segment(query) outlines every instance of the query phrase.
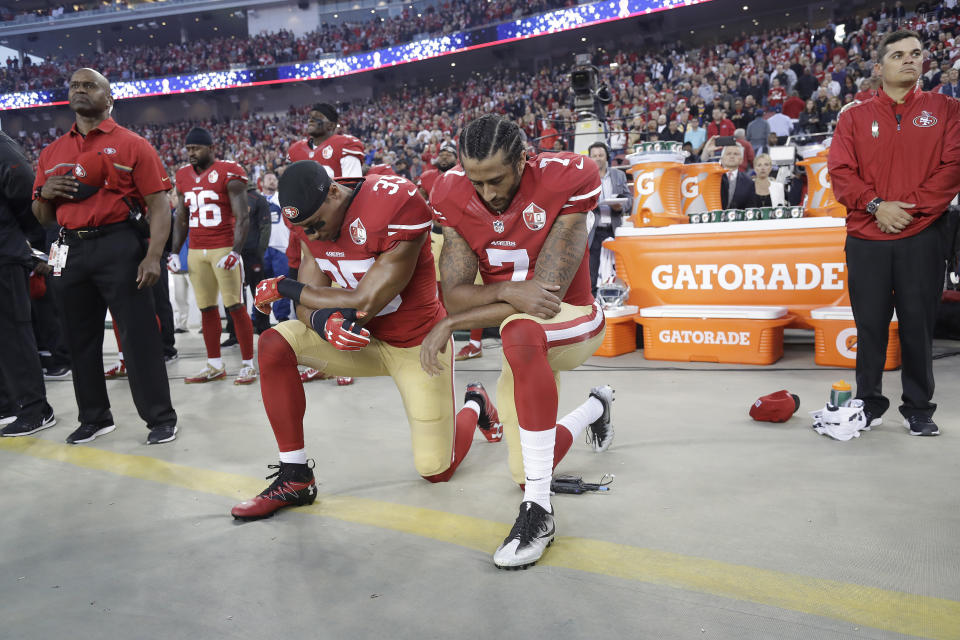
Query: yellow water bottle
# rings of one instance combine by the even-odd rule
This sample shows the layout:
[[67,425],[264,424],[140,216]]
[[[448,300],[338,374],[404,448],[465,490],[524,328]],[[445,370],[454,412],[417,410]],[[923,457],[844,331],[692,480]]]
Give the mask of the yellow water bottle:
[[832,388],[831,387],[829,404],[838,407],[842,406],[852,398],[852,389],[849,383],[842,380],[833,383]]

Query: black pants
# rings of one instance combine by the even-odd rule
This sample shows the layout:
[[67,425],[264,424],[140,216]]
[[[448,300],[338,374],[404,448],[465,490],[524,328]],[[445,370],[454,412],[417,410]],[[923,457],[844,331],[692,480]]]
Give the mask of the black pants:
[[61,320],[54,299],[54,294],[50,284],[50,275],[46,279],[48,287],[45,295],[38,299],[31,300],[33,327],[42,366],[46,369],[54,369],[71,366],[69,355],[65,342]]
[[938,307],[942,292],[945,264],[941,220],[914,236],[890,240],[865,240],[847,236],[846,258],[849,275],[849,291],[857,332],[857,350],[856,369],[857,397],[863,400],[867,410],[874,416],[880,416],[889,408],[890,402],[882,393],[882,376],[888,342],[888,330],[893,311],[897,312],[902,356],[901,378],[903,391],[900,412],[906,417],[913,415],[933,416],[937,404],[931,402],[935,388],[932,364],[932,343]]
[[600,261],[602,245],[603,241],[614,236],[614,229],[610,226],[599,226],[595,229],[593,240],[590,245],[589,258],[589,266],[591,282],[591,291],[594,296],[597,290],[597,280],[599,272]]
[[113,423],[103,372],[104,319],[108,306],[117,323],[134,403],[140,416],[150,428],[176,424],[177,417],[172,405],[152,292],[149,288],[138,289],[136,281],[137,268],[145,254],[145,243],[132,228],[123,227],[118,231],[90,239],[73,241],[69,246],[68,259],[61,276],[50,278],[63,320],[67,344],[72,358],[74,386],[81,424],[104,425]]
[[[157,283],[152,287],[155,309],[159,321],[162,347],[164,356],[172,356],[178,353],[175,347],[175,341],[173,311],[170,300],[168,271],[164,268]],[[168,253],[163,253],[162,263],[165,267]]]
[[2,408],[11,413],[31,419],[39,419],[47,405],[46,401],[44,380],[31,321],[31,301],[29,296],[28,281],[29,270],[25,266],[17,264],[2,264],[0,268],[0,297],[4,302],[5,309],[0,316],[0,384],[3,388],[0,401],[8,406]]

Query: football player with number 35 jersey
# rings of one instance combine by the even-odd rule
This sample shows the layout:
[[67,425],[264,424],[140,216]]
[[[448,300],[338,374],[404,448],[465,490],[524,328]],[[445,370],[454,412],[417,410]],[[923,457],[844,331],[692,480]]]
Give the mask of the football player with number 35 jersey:
[[[544,153],[527,159],[522,135],[517,125],[498,115],[485,115],[469,123],[460,133],[458,148],[460,165],[444,173],[431,191],[431,204],[445,232],[440,264],[444,303],[451,314],[439,322],[425,339],[421,351],[422,368],[431,373],[441,373],[437,357],[446,347],[453,330],[500,325],[504,356],[497,390],[513,478],[524,487],[524,498],[514,527],[493,556],[499,568],[514,569],[535,565],[555,536],[550,493],[552,469],[563,458],[575,438],[586,429],[597,453],[609,447],[613,434],[609,416],[614,391],[607,385],[594,387],[585,403],[558,421],[558,372],[576,368],[597,350],[604,333],[604,315],[590,292],[585,214],[595,207],[602,188],[596,164],[585,156],[571,153]],[[484,284],[473,284],[478,267]]]
[[269,313],[269,305],[285,296],[296,303],[298,320],[284,322],[261,334],[258,345],[263,403],[281,454],[275,481],[261,494],[234,507],[231,514],[240,519],[266,518],[282,507],[313,503],[318,491],[304,448],[305,395],[297,366],[302,363],[334,376],[391,376],[401,394],[411,430],[415,466],[419,474],[431,482],[446,482],[467,454],[477,425],[491,432],[500,430],[496,410],[484,396],[473,399],[454,417],[452,359],[449,355],[437,364],[439,376],[429,376],[420,368],[421,341],[445,313],[439,301],[432,254],[427,240],[432,223],[431,211],[413,183],[399,176],[374,176],[351,188],[333,181],[319,164],[305,160],[288,166],[279,181],[279,197],[283,215],[294,224],[291,242],[299,242],[303,258],[297,281],[277,276],[260,282],[256,297],[257,308]]
[[211,134],[203,128],[192,128],[185,141],[190,164],[180,168],[174,177],[179,198],[168,267],[173,273],[180,270],[178,254],[189,232],[188,271],[201,314],[202,330],[207,356],[207,365],[198,375],[185,378],[186,383],[203,383],[226,378],[226,370],[221,357],[220,346],[221,322],[217,301],[218,291],[227,311],[232,316],[243,363],[234,384],[251,384],[257,380],[257,372],[253,364],[253,325],[242,301],[243,274],[240,254],[249,226],[246,190],[247,174],[236,162],[215,159],[212,149],[213,142]]

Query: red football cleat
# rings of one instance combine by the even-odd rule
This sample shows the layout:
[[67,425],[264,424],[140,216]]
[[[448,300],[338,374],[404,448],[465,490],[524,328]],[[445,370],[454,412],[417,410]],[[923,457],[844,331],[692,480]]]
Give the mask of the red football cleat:
[[306,368],[301,374],[301,381],[304,383],[316,380],[326,380],[331,378],[333,376],[329,376],[315,369],[311,368]]
[[502,426],[496,409],[489,397],[485,389],[481,383],[475,382],[467,385],[465,397],[465,402],[472,400],[476,402],[480,407],[477,424],[485,438],[490,442],[499,442],[502,438]]
[[481,357],[482,355],[482,347],[475,346],[471,343],[467,343],[455,356],[455,361],[461,361]]
[[103,372],[105,379],[114,379],[120,377],[126,377],[127,373],[124,360],[120,360],[119,362]]
[[294,464],[281,462],[277,465],[268,465],[268,469],[278,469],[266,478],[276,478],[271,485],[255,498],[243,502],[232,508],[231,513],[235,519],[251,520],[269,517],[282,508],[289,506],[299,506],[312,504],[315,500],[318,492],[310,460],[307,464]]
[[354,384],[354,377],[349,377],[341,376],[337,378],[337,386],[346,386]]

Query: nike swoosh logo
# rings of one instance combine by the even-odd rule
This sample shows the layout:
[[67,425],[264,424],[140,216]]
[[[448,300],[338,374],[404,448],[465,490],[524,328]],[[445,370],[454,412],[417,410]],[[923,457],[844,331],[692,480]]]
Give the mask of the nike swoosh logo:
[[416,194],[419,191],[416,189],[414,189],[410,191],[409,190],[408,195],[412,196]]
[[577,165],[577,169],[581,169],[583,168],[584,158],[581,158],[578,164]]

